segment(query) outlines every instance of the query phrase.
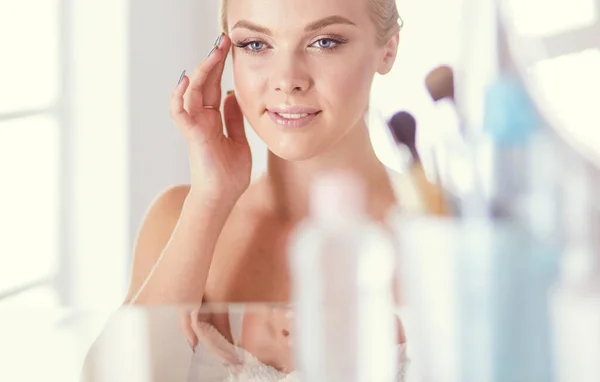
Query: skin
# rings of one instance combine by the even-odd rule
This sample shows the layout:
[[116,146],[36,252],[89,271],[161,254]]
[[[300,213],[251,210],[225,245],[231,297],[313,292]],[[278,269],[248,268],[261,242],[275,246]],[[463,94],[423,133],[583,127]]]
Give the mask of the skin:
[[[372,38],[360,35],[366,32],[368,36],[375,36],[375,28],[366,11],[366,1],[329,0],[314,7],[303,1],[285,1],[261,0],[248,2],[233,0],[229,5],[230,34],[235,46],[252,41],[258,41],[245,48],[234,48],[234,78],[238,100],[246,118],[275,156],[294,162],[302,161],[323,162],[326,156],[336,160],[348,150],[348,144],[338,144],[352,133],[356,134],[364,130],[364,115],[367,110],[371,84],[375,71],[389,71],[388,64],[393,60],[382,60],[384,53],[374,42]],[[272,120],[263,112],[265,108],[281,104],[308,105],[324,111],[308,128],[292,132],[274,128]],[[304,27],[328,15],[341,15],[356,25],[337,23],[312,32],[305,32]],[[260,26],[267,26],[272,31],[271,35],[250,30],[242,24],[248,18]]]
[[[187,142],[190,161],[191,183],[167,190],[154,201],[144,221],[136,244],[131,285],[126,303],[153,305],[196,303],[247,302],[288,302],[290,295],[290,274],[287,263],[287,247],[291,232],[308,213],[308,186],[319,173],[341,170],[352,171],[366,184],[368,197],[367,211],[375,220],[383,220],[387,210],[396,202],[385,168],[377,159],[371,145],[365,120],[371,84],[375,73],[386,74],[393,66],[398,44],[397,33],[384,45],[377,44],[375,26],[368,16],[368,0],[229,0],[227,21],[230,27],[219,48],[200,64],[191,78],[185,77],[172,94],[171,115]],[[244,348],[256,353],[265,352],[265,337],[278,351],[260,355],[267,362],[283,370],[290,368],[289,352],[280,351],[282,342],[287,344],[289,323],[281,314],[273,313],[266,319],[249,319],[244,322]],[[265,109],[281,105],[302,105],[317,108],[321,113],[303,129],[286,129],[273,123]],[[242,114],[268,147],[268,167],[265,175],[250,185],[251,155],[245,135]],[[220,81],[225,60],[230,51],[233,59],[235,94],[225,97],[222,106]],[[181,326],[193,347],[200,336],[187,310],[182,316]],[[225,316],[216,315],[207,319],[230,341],[229,325]],[[334,14],[339,18],[308,32],[307,27]],[[251,334],[262,331],[276,336],[257,336]]]

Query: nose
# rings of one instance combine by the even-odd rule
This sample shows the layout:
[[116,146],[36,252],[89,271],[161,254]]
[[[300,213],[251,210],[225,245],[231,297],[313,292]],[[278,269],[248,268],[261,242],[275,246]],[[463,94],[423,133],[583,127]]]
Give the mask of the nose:
[[276,63],[277,67],[273,74],[273,87],[276,92],[287,94],[300,93],[305,92],[311,87],[311,80],[308,72],[304,64],[300,58],[294,55],[286,55],[285,57],[281,57]]

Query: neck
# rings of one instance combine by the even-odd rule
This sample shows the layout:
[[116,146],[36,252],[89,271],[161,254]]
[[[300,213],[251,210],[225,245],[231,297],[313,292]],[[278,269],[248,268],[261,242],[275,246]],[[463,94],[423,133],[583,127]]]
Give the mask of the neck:
[[371,145],[369,134],[366,124],[362,124],[354,128],[325,153],[305,161],[293,162],[282,159],[270,152],[268,154],[268,161],[267,174],[265,180],[268,191],[269,203],[277,215],[286,220],[298,221],[306,217],[309,209],[309,195],[311,182],[320,174],[339,171],[350,172],[357,176],[363,181],[366,188],[368,201],[367,205],[368,213],[376,218],[382,218],[387,208],[395,202],[394,194],[385,168],[378,159]]

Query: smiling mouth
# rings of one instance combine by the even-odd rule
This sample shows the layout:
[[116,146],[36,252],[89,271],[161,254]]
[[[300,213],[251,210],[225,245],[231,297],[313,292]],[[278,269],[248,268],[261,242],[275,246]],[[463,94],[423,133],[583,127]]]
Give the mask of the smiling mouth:
[[307,113],[297,114],[279,113],[276,112],[274,113],[281,117],[287,119],[299,119],[304,118],[312,114],[318,114],[316,113]]
[[267,112],[272,121],[278,126],[283,128],[298,129],[308,126],[322,111],[311,112],[295,113],[289,113],[279,112],[267,110]]

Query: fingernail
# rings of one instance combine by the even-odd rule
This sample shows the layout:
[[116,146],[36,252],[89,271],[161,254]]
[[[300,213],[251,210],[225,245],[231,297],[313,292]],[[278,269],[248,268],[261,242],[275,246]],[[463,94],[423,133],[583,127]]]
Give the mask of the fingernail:
[[220,47],[222,40],[223,34],[221,34],[216,40],[213,46],[213,47],[207,56],[208,57],[217,49]]
[[217,46],[214,46],[208,54],[207,57],[211,56],[213,52],[217,49]]
[[181,74],[178,82],[177,85],[181,84],[182,81],[186,73],[186,70],[183,70],[183,72]]
[[235,91],[233,90],[228,90],[226,94],[228,96],[235,93]]
[[187,340],[189,341],[187,341],[190,347],[195,354],[195,349],[191,341]]
[[217,47],[220,47],[221,45],[222,40],[223,36],[223,34],[222,32],[216,40],[214,45]]

